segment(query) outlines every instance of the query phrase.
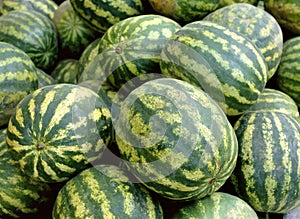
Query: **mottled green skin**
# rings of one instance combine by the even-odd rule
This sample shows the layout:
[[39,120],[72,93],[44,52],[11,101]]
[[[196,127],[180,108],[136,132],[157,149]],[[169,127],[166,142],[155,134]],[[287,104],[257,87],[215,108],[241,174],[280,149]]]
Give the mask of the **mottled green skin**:
[[53,20],[58,32],[60,48],[62,53],[67,57],[72,58],[78,58],[86,47],[94,40],[99,37],[100,37],[100,33],[98,33],[89,26],[74,10],[71,5],[70,1],[65,1],[61,4],[60,4],[55,12]]
[[[81,54],[78,60],[80,64],[80,71],[79,75],[81,76],[81,75],[85,69],[94,59],[98,54],[99,52],[99,43],[101,39],[101,37],[100,37],[96,39],[87,46]],[[83,81],[86,80],[83,78],[83,80],[79,77],[80,81]],[[83,77],[86,76],[88,75],[84,74],[83,73]]]
[[6,133],[6,129],[0,129],[0,177],[1,175],[0,184],[0,218],[18,218],[27,214],[36,212],[43,202],[48,199],[41,193],[50,189],[49,184],[41,183],[34,181],[24,174],[20,170],[18,162],[12,159],[5,141]]
[[250,112],[243,115],[234,125],[239,144],[239,154],[236,168],[231,177],[231,181],[235,185],[235,189],[241,198],[252,206],[257,212],[274,213],[286,213],[300,204],[300,186],[299,182],[300,166],[299,157],[300,159],[300,125],[294,118],[286,114],[275,112]]
[[232,29],[244,35],[250,39],[258,48],[264,56],[268,66],[268,80],[274,75],[278,67],[282,53],[283,41],[283,34],[280,26],[275,18],[264,10],[255,6],[245,3],[236,3],[219,9],[211,13],[202,19],[214,22]]
[[29,56],[21,50],[14,46],[10,44],[4,42],[0,42],[0,104],[0,126],[6,126],[11,115],[14,109],[18,103],[20,101],[30,93],[38,88],[38,81],[37,70],[34,64],[31,60]]
[[300,94],[299,96],[300,90],[300,36],[298,36],[285,41],[284,44],[282,57],[277,73],[276,77],[278,87],[283,91],[293,98],[299,107],[300,107]]
[[228,218],[233,219],[259,219],[254,209],[243,200],[236,196],[226,193],[220,192],[216,192],[202,199],[197,200],[179,209],[172,217],[172,219],[191,219],[189,218],[198,219],[224,219]]
[[300,1],[296,0],[264,0],[265,10],[272,14],[280,24],[281,25],[288,30],[296,34],[300,34]]
[[113,134],[110,111],[105,104],[97,94],[91,90],[77,85],[69,84],[57,84],[43,87],[36,90],[25,98],[19,103],[11,117],[7,130],[7,136],[6,140],[12,154],[13,159],[19,161],[20,167],[23,172],[37,180],[45,182],[60,182],[65,181],[83,169],[89,166],[89,163],[101,158],[103,151],[111,142],[113,138]]
[[49,85],[55,84],[57,83],[55,79],[50,75],[44,71],[38,68],[37,68],[38,84],[38,88],[39,88]]
[[170,19],[160,15],[150,14],[132,17],[123,20],[109,28],[99,43],[99,54],[94,60],[96,64],[97,68],[90,68],[84,77],[91,80],[96,79],[97,81],[106,77],[111,85],[118,89],[127,82],[137,76],[149,73],[156,73],[160,71],[159,67],[160,55],[162,49],[174,32],[180,29],[180,25],[176,22]]
[[120,21],[125,19],[131,17],[143,14],[144,10],[142,0],[96,0],[98,1],[90,0],[69,0],[76,13],[81,17],[92,27],[98,32],[105,33],[109,27]]
[[53,209],[52,215],[53,219],[68,218],[73,218],[84,219],[88,218],[107,219],[127,218],[138,219],[163,219],[163,213],[159,202],[152,197],[146,189],[139,184],[132,183],[126,175],[124,171],[116,166],[100,164],[85,170],[67,182],[63,188],[58,193]]
[[50,19],[52,19],[57,8],[58,7],[55,1],[51,0],[2,0],[2,4],[0,8],[0,15],[7,13],[9,11],[22,9],[20,10],[35,10],[41,13],[46,16]]
[[160,66],[162,74],[183,80],[202,88],[206,92],[219,104],[226,114],[230,116],[239,115],[246,111],[255,102],[266,85],[267,79],[267,65],[265,59],[252,41],[240,33],[219,24],[203,20],[187,24],[174,34],[162,50]]
[[163,0],[165,1],[157,0],[149,0],[149,1],[151,5],[154,10],[155,11],[160,14],[171,18],[179,22],[180,23],[184,23],[191,22],[197,20],[201,20],[203,17],[217,9],[220,5],[220,0]]
[[19,9],[21,10],[16,10],[10,11],[1,16],[0,17],[0,41],[10,43],[21,49],[28,54],[37,67],[43,69],[41,70],[46,70],[52,66],[55,62],[57,58],[58,52],[58,43],[57,32],[54,23],[49,18],[42,14],[33,10],[31,11]]
[[278,90],[269,88],[265,88],[257,100],[247,111],[248,112],[276,112],[283,113],[289,115],[293,117],[299,122],[300,122],[300,118],[298,109],[297,105],[293,99],[290,96],[283,92]]
[[120,114],[114,124],[117,144],[124,163],[135,177],[148,188],[160,195],[173,200],[191,200],[201,198],[211,194],[220,188],[229,177],[235,166],[238,146],[235,134],[223,111],[208,95],[198,88],[186,82],[170,78],[151,80],[143,84],[130,93],[120,106]]
[[78,80],[80,68],[80,67],[79,61],[76,59],[67,58],[69,59],[63,59],[58,62],[54,68],[51,73],[51,76],[59,83],[67,83],[76,84]]
[[237,3],[246,3],[250,4],[255,5],[258,3],[258,0],[221,0],[220,2],[220,6],[218,7],[225,7],[225,6]]

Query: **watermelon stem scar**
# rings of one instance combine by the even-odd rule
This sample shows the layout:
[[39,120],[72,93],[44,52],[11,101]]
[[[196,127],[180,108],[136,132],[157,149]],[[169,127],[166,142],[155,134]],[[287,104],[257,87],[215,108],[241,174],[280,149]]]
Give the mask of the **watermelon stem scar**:
[[37,145],[37,149],[40,150],[44,149],[46,147],[45,143],[41,142],[38,142]]

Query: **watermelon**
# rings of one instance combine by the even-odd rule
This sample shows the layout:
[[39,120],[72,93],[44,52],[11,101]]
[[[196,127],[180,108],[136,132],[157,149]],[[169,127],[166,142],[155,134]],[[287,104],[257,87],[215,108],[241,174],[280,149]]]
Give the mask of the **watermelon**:
[[1,104],[0,109],[0,126],[6,126],[12,113],[19,101],[38,88],[38,82],[37,69],[34,64],[30,58],[25,52],[9,43],[0,42],[0,100]]
[[29,214],[37,212],[40,207],[47,202],[47,197],[43,195],[45,192],[50,190],[50,186],[45,183],[41,183],[33,180],[20,171],[18,162],[12,159],[5,140],[7,131],[6,129],[0,129],[0,173],[1,177],[0,182],[0,218],[21,218]]
[[275,17],[282,27],[291,32],[296,34],[300,34],[300,24],[299,26],[300,20],[300,1],[298,0],[264,0],[264,4],[267,11]]
[[96,0],[98,1],[90,0],[69,0],[73,8],[77,14],[81,17],[95,30],[102,33],[105,33],[109,27],[122,20],[130,17],[139,15],[143,14],[144,10],[143,4],[142,0]]
[[75,58],[75,59],[79,58],[84,49],[94,40],[98,37],[100,37],[100,33],[98,33],[91,28],[78,14],[76,14],[69,0],[67,0],[60,4],[55,12],[53,20],[58,32],[60,52],[65,58]]
[[2,7],[0,7],[0,15],[7,13],[9,11],[22,9],[20,10],[35,10],[41,13],[46,16],[50,19],[52,19],[54,15],[54,13],[58,6],[56,2],[52,0],[2,0]]
[[111,114],[103,101],[96,93],[89,89],[84,87],[72,84],[56,84],[43,87],[36,90],[23,99],[17,106],[9,121],[6,140],[13,159],[19,162],[21,170],[28,175],[37,180],[45,182],[62,182],[67,180],[75,174],[89,166],[91,162],[96,161],[101,158],[103,150],[109,145],[113,138]]
[[185,201],[201,198],[210,195],[221,187],[230,176],[235,167],[238,149],[236,137],[233,129],[224,113],[215,101],[199,88],[181,80],[170,78],[161,78],[146,82],[132,91],[120,105],[120,114],[112,113],[117,142],[122,162],[137,179],[149,189],[162,197],[173,200]]
[[243,34],[247,37],[256,45],[263,55],[267,63],[268,67],[268,80],[274,75],[279,65],[282,53],[283,45],[283,34],[280,25],[274,17],[264,10],[260,8],[247,3],[236,3],[219,9],[211,13],[202,19],[211,21],[235,30]]
[[102,165],[97,165],[84,170],[73,178],[69,180],[59,192],[56,199],[53,209],[52,216],[53,219],[68,218],[76,218],[80,219],[93,218],[102,219],[113,218],[152,219],[163,219],[163,213],[160,203],[143,187],[139,184],[132,183],[124,171],[118,167],[113,165]]
[[39,12],[32,10],[24,10],[21,9],[17,10],[9,11],[0,17],[0,41],[10,43],[14,45],[22,50],[27,53],[37,67],[42,69],[46,71],[55,63],[58,53],[58,43],[57,32],[54,23],[47,17]]
[[300,166],[299,157],[300,159],[300,125],[293,117],[287,114],[278,112],[250,112],[243,114],[234,125],[234,127],[239,144],[239,153],[236,167],[231,177],[231,181],[235,187],[235,190],[239,196],[253,207],[257,212],[285,214],[300,204],[300,186],[299,182]]
[[106,78],[111,85],[117,89],[121,88],[126,83],[137,76],[149,73],[157,73],[160,71],[159,66],[160,54],[163,47],[174,32],[180,29],[180,25],[171,19],[160,15],[152,14],[147,14],[128,18],[121,21],[109,28],[99,42],[99,53],[90,65],[85,68],[81,76],[82,80],[106,80]]
[[217,9],[220,5],[220,0],[167,0],[163,1],[159,0],[148,0],[156,13],[163,15],[175,20],[180,23],[186,23],[201,19],[206,15],[212,12]]
[[300,107],[300,66],[300,36],[298,36],[290,39],[284,42],[283,52],[282,57],[278,70],[276,74],[276,82],[279,88],[293,98],[299,107]]
[[56,83],[56,80],[50,75],[41,69],[37,68],[38,84],[38,88],[40,88],[44,86],[51,85]]
[[80,64],[78,60],[77,59],[69,58],[65,58],[67,59],[62,59],[58,61],[54,68],[51,72],[50,75],[59,83],[68,83],[75,84],[77,83],[80,72]]
[[201,88],[206,92],[215,100],[228,116],[233,116],[240,115],[248,109],[251,105],[255,103],[260,94],[266,86],[268,68],[265,59],[254,43],[245,36],[233,30],[214,22],[201,20],[190,23],[184,26],[171,37],[162,50],[161,55],[160,67],[163,75],[183,80]]
[[275,89],[269,88],[265,88],[257,100],[247,111],[248,112],[278,112],[287,114],[291,116],[295,119],[300,122],[300,117],[299,113],[298,108],[295,102],[290,96],[283,92]]
[[175,213],[172,217],[172,219],[188,219],[192,218],[197,219],[218,219],[223,218],[240,219],[244,218],[251,219],[258,219],[257,215],[253,208],[247,203],[243,200],[236,196],[226,193],[220,192],[216,192],[211,195],[202,199],[194,201],[187,205],[181,208],[177,211]]

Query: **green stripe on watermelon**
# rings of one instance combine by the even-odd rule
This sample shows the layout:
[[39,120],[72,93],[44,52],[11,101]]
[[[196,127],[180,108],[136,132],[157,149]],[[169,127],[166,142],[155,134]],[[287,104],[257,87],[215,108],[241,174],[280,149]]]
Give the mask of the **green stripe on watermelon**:
[[224,113],[214,101],[200,89],[186,82],[170,78],[151,80],[134,89],[120,105],[120,113],[116,119],[115,128],[117,144],[124,163],[135,177],[148,188],[164,197],[175,200],[189,200],[203,197],[211,194],[221,187],[234,169],[237,155],[237,143],[235,134]]
[[162,74],[180,79],[202,88],[218,103],[227,115],[238,115],[243,113],[255,102],[266,85],[267,79],[267,65],[263,56],[254,44],[247,38],[243,35],[233,30],[209,21],[196,21],[186,25],[174,34],[162,50],[160,66]]
[[253,208],[247,203],[243,200],[236,196],[226,193],[220,192],[216,192],[211,195],[202,199],[200,199],[190,203],[176,211],[172,217],[172,219],[188,219],[192,218],[219,219],[223,218],[240,219],[244,218],[251,219],[258,219],[257,215]]
[[290,96],[283,92],[278,90],[269,88],[265,88],[257,100],[256,103],[251,106],[247,111],[248,112],[277,112],[287,114],[293,117],[298,121],[300,122],[300,118],[298,108],[295,102]]
[[83,51],[80,56],[78,60],[80,64],[80,68],[79,75],[80,77],[81,75],[84,70],[89,64],[89,63],[93,61],[95,57],[99,54],[99,43],[101,39],[101,37],[99,37],[89,44]]
[[74,10],[71,5],[70,1],[65,1],[61,4],[60,4],[55,12],[53,20],[58,32],[60,48],[61,49],[60,54],[66,58],[78,58],[86,47],[94,40],[98,37],[100,37],[100,33],[98,33],[91,28]]
[[195,1],[195,0],[190,1],[178,0],[167,0],[163,1],[157,0],[149,0],[150,3],[152,7],[156,12],[160,14],[171,18],[179,22],[180,23],[186,23],[191,22],[196,20],[200,20],[206,15],[212,12],[218,8],[220,3],[220,0],[199,0]]
[[267,12],[262,9],[252,5],[245,3],[237,3],[224,7],[220,8],[206,16],[203,20],[211,21],[227,27],[233,29],[249,38],[258,48],[264,56],[268,66],[268,80],[274,75],[278,67],[282,53],[283,41],[283,34],[280,26],[276,19],[271,15]]
[[6,140],[12,154],[13,159],[17,160],[20,164],[21,170],[35,179],[45,182],[61,182],[67,180],[72,176],[88,166],[90,162],[96,161],[101,158],[103,150],[111,143],[113,136],[113,132],[111,122],[111,115],[109,109],[97,94],[91,90],[77,85],[67,84],[58,84],[46,86],[36,90],[21,101],[12,115],[9,122]]
[[78,80],[80,68],[80,64],[78,60],[69,58],[70,59],[63,59],[58,62],[54,68],[51,73],[51,76],[59,83],[67,83],[76,84]]
[[125,172],[116,166],[108,165],[98,165],[85,170],[67,182],[63,188],[59,192],[55,203],[53,209],[52,215],[54,219],[63,218],[83,218],[83,219],[92,217],[102,219],[110,218],[112,219],[116,218],[157,219],[163,218],[163,213],[159,202],[151,196],[149,192],[143,187],[141,185],[132,183],[125,174]]
[[38,84],[38,88],[45,87],[43,86],[51,85],[56,83],[56,80],[50,75],[44,71],[38,68],[37,68]]
[[126,18],[143,14],[144,10],[142,0],[100,0],[96,1],[90,0],[70,0],[71,3],[76,13],[80,16],[97,31],[104,33],[111,26]]
[[19,102],[30,93],[38,88],[38,81],[37,70],[34,64],[30,58],[25,52],[14,46],[10,44],[4,42],[0,42],[0,82],[1,86],[0,91],[0,100],[1,104],[0,109],[0,126],[7,125],[9,119],[14,109]]
[[4,14],[8,12],[9,11],[22,9],[20,10],[35,10],[43,14],[49,18],[50,19],[52,19],[57,8],[58,7],[54,0],[3,0],[2,3],[3,4],[1,8],[0,6],[0,14]]
[[14,45],[22,50],[28,54],[37,67],[43,69],[41,70],[46,70],[52,66],[56,60],[58,53],[58,45],[57,32],[54,23],[48,18],[44,15],[36,11],[17,10],[13,10],[6,13],[0,17],[0,23],[1,27],[0,32],[0,40],[4,42],[10,43]]
[[0,184],[0,218],[20,218],[25,216],[26,214],[35,213],[41,205],[47,198],[43,196],[42,192],[44,192],[50,189],[49,185],[42,183],[37,182],[32,180],[28,176],[21,172],[18,162],[12,159],[5,140],[6,136],[6,129],[0,129],[0,173],[1,177]]
[[234,125],[239,144],[239,154],[236,168],[231,178],[236,190],[240,197],[251,205],[257,212],[274,213],[286,213],[300,204],[300,196],[298,179],[300,172],[300,125],[294,118],[286,114],[275,112],[256,112],[244,114]]
[[276,76],[277,84],[279,88],[293,98],[299,107],[300,107],[300,67],[300,36],[298,36],[290,39],[284,42],[283,52],[282,57]]

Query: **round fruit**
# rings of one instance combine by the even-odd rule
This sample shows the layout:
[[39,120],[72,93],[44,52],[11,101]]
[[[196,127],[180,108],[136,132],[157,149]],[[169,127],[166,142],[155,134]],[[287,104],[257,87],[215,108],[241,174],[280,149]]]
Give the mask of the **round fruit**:
[[115,120],[116,141],[124,163],[138,180],[150,189],[164,197],[175,200],[190,200],[204,197],[211,194],[222,186],[231,174],[235,166],[238,147],[235,134],[223,111],[209,96],[200,89],[186,82],[170,78],[162,78],[146,82],[132,91],[120,105],[120,113]]
[[17,106],[9,121],[6,140],[13,158],[19,162],[21,170],[28,175],[37,180],[45,182],[61,182],[66,180],[83,169],[88,167],[89,163],[101,158],[103,150],[111,143],[113,132],[111,122],[111,115],[109,109],[101,98],[96,93],[89,89],[77,85],[69,84],[59,84],[55,85],[49,85],[38,89],[23,99]]
[[287,114],[276,112],[247,112],[234,125],[239,144],[239,154],[236,168],[231,176],[232,181],[235,186],[236,191],[242,199],[251,205],[257,212],[274,213],[286,213],[300,204],[300,187],[299,183],[300,165],[300,125],[293,117]]
[[187,24],[174,34],[162,49],[160,66],[162,74],[171,77],[180,79],[202,88],[206,92],[217,102],[227,115],[232,116],[239,115],[246,111],[257,99],[266,85],[267,79],[267,65],[263,56],[254,43],[245,36],[233,30],[226,27],[210,21],[205,21],[201,20]]

